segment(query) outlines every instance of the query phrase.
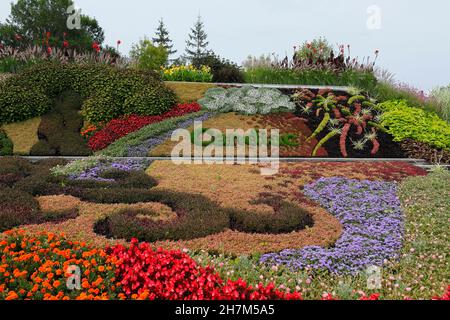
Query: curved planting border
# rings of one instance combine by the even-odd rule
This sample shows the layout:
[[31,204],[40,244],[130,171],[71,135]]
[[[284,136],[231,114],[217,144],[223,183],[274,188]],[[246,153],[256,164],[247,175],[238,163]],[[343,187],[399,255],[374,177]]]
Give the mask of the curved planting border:
[[356,274],[370,266],[382,266],[386,260],[398,260],[402,244],[402,238],[404,225],[400,202],[396,194],[396,183],[375,181],[362,181],[336,177],[334,178],[322,178],[312,184],[305,186],[305,194],[322,205],[340,220],[344,227],[343,235],[336,243],[334,247],[328,248],[313,246],[297,250],[285,250],[279,253],[266,254],[261,257],[260,262],[264,263],[283,264],[295,270],[306,269],[327,270],[332,273],[343,274]]

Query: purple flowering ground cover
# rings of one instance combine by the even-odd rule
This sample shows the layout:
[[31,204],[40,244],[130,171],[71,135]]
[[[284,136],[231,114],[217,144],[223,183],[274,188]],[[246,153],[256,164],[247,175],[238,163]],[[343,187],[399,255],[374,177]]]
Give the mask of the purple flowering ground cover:
[[260,260],[261,263],[269,263],[279,265],[285,265],[293,270],[301,270],[307,268],[315,270],[327,270],[332,273],[339,274],[356,274],[365,270],[370,266],[382,266],[387,260],[392,261],[398,259],[400,255],[404,225],[400,202],[397,196],[397,187],[395,183],[379,181],[363,181],[337,177],[333,178],[322,178],[312,184],[305,186],[304,192],[308,197],[317,202],[340,220],[343,226],[343,234],[333,247],[327,248],[312,246],[301,249],[290,249],[277,253],[263,255]]
[[134,171],[145,170],[149,165],[151,161],[145,160],[126,159],[116,160],[111,160],[107,159],[109,160],[98,161],[96,165],[88,168],[80,173],[69,174],[69,179],[76,180],[93,180],[101,182],[113,182],[115,179],[107,179],[101,177],[102,173],[111,170],[116,170],[128,172]]

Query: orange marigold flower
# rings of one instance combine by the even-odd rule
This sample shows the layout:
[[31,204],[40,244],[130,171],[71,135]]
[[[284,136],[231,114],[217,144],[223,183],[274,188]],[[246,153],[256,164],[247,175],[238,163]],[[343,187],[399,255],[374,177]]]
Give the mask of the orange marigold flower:
[[5,300],[9,301],[10,300],[15,300],[19,298],[16,292],[12,291],[11,290],[8,294],[8,295]]

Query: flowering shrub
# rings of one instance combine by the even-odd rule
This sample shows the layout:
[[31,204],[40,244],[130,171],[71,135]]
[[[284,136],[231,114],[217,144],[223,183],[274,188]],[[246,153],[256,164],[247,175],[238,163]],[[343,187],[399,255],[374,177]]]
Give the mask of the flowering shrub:
[[[72,242],[50,233],[33,236],[26,234],[22,231],[8,233],[8,238],[0,242],[1,259],[0,264],[0,299],[13,300],[19,299],[48,300],[67,300],[71,299],[84,300],[104,300],[117,298],[116,292],[120,291],[120,284],[116,283],[115,275],[116,265],[116,257],[107,255],[104,250],[93,249],[86,246],[82,243]],[[81,273],[81,290],[71,291],[66,284],[69,274],[66,274],[70,265],[79,266]]]
[[189,104],[179,104],[171,110],[161,115],[155,116],[147,116],[131,115],[112,120],[104,127],[100,130],[94,133],[90,139],[88,144],[91,149],[95,151],[101,150],[105,148],[115,141],[148,125],[159,122],[169,118],[178,117],[191,113],[198,112],[201,108],[199,104],[195,103]]
[[206,66],[201,66],[200,68],[196,68],[191,65],[183,65],[179,66],[173,66],[169,68],[162,68],[162,76],[163,80],[168,81],[177,81],[198,82],[212,82],[213,78],[212,72],[210,67]]
[[396,195],[396,184],[387,182],[350,180],[345,178],[321,178],[315,183],[305,186],[305,194],[319,203],[339,219],[344,226],[344,232],[333,248],[325,248],[313,246],[297,250],[285,250],[280,253],[263,255],[260,262],[269,262],[277,264],[285,264],[295,269],[303,269],[308,267],[312,269],[325,269],[337,274],[356,274],[369,266],[381,266],[387,261],[397,260],[400,255],[400,251],[402,247],[403,221],[400,203]]
[[165,251],[161,249],[155,251],[146,243],[139,243],[134,239],[128,249],[120,245],[108,250],[118,261],[117,270],[117,276],[125,293],[119,296],[135,299],[166,300],[248,300],[301,299],[301,295],[297,292],[291,293],[284,293],[276,290],[273,284],[265,287],[261,285],[256,288],[249,286],[242,280],[224,282],[212,268],[198,266],[196,262],[186,254],[179,251]]

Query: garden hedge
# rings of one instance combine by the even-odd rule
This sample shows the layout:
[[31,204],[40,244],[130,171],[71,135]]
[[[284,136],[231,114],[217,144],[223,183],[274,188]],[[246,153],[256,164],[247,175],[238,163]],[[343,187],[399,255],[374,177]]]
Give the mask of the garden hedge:
[[8,123],[22,121],[48,112],[52,106],[52,100],[64,91],[73,90],[81,96],[83,101],[82,113],[86,120],[93,123],[108,121],[120,115],[131,113],[146,115],[159,114],[168,110],[176,104],[176,96],[169,88],[165,87],[160,77],[156,72],[146,71],[139,71],[131,69],[120,69],[113,66],[94,64],[75,64],[42,63],[29,68],[15,76],[7,79],[0,83],[0,123]]

